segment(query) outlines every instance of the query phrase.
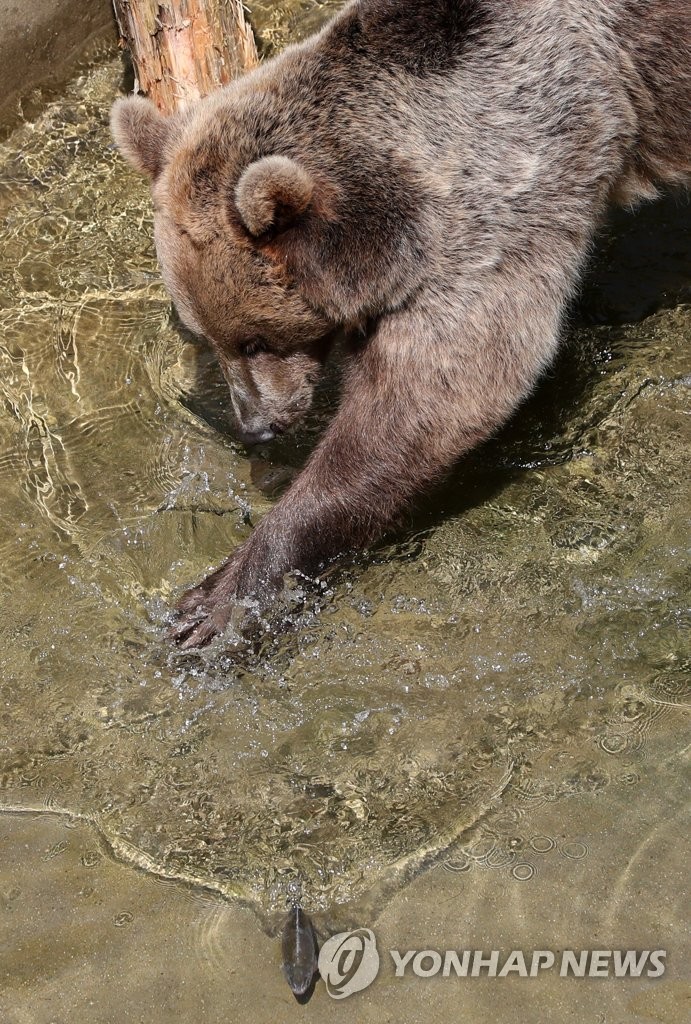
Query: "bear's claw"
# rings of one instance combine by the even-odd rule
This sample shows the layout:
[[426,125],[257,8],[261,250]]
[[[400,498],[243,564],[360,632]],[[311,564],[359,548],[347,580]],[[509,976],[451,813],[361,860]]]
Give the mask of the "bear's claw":
[[225,623],[214,604],[211,588],[205,588],[203,584],[185,593],[177,604],[176,617],[169,630],[169,637],[178,647],[184,650],[206,646],[223,628]]
[[191,620],[189,616],[185,616],[176,622],[170,630],[171,640],[182,650],[205,647],[219,631],[218,627],[208,615],[201,618],[197,617]]

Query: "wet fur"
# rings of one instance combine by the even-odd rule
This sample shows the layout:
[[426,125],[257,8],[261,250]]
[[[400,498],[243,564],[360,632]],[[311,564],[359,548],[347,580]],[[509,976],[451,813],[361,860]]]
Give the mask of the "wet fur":
[[[333,555],[374,540],[414,495],[434,483],[464,452],[494,432],[524,398],[556,349],[562,317],[607,204],[655,197],[659,186],[691,181],[691,10],[687,0],[395,0],[362,0],[349,4],[324,31],[167,122],[134,101],[121,101],[113,114],[114,133],[127,157],[152,177],[158,250],[163,273],[184,320],[211,340],[227,375],[238,424],[255,431],[271,423],[283,430],[306,411],[335,326],[368,324],[366,336],[350,352],[341,406],[312,457],[293,485],[224,566],[183,598],[175,636],[183,646],[197,646],[225,627],[236,604],[249,598],[265,609],[289,570],[315,571]],[[258,161],[281,157],[274,179]],[[291,185],[291,161],[301,169]]]

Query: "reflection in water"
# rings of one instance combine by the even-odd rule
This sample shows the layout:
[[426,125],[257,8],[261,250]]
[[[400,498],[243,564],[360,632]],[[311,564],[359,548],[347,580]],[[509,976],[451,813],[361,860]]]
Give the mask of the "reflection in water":
[[[266,636],[259,652],[238,663],[220,642],[207,653],[171,653],[162,631],[168,601],[242,540],[305,455],[334,398],[328,391],[312,425],[251,461],[224,431],[224,389],[207,355],[177,332],[154,261],[148,188],[120,162],[108,140],[107,115],[121,76],[115,59],[90,70],[36,121],[18,128],[0,149],[0,434],[2,497],[0,662],[4,687],[0,801],[4,807],[40,807],[93,821],[116,854],[164,876],[185,878],[248,902],[274,926],[297,891],[309,912],[363,914],[437,851],[450,873],[488,869],[529,886],[547,861],[562,870],[592,855],[587,835],[570,833],[567,814],[549,835],[531,828],[531,816],[548,803],[554,808],[640,782],[652,732],[667,757],[679,750],[689,675],[680,640],[685,604],[687,461],[682,440],[689,411],[689,309],[676,301],[689,293],[688,251],[664,297],[646,302],[647,320],[622,326],[640,298],[636,279],[629,282],[629,305],[605,254],[587,293],[588,307],[537,395],[497,440],[469,459],[392,542],[330,580],[319,610],[307,608],[292,633]],[[274,20],[273,5],[255,4],[256,23],[284,42],[286,22]],[[648,218],[687,217],[662,205]],[[668,253],[659,245],[648,258],[664,265]],[[324,3],[298,7],[321,18]]]

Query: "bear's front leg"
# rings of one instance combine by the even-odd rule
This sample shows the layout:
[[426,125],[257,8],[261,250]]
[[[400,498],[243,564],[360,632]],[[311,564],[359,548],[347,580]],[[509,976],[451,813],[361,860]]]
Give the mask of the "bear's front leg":
[[499,297],[510,308],[465,305],[463,327],[449,323],[450,315],[437,308],[401,311],[386,318],[351,364],[340,409],[302,473],[250,537],[219,570],[182,598],[173,636],[184,649],[201,645],[226,627],[236,607],[251,606],[261,613],[267,611],[290,570],[313,573],[332,557],[348,549],[360,547],[377,538],[411,498],[438,479],[461,454],[485,438],[503,422],[530,387],[554,345],[561,296],[534,285],[531,289],[509,288]]

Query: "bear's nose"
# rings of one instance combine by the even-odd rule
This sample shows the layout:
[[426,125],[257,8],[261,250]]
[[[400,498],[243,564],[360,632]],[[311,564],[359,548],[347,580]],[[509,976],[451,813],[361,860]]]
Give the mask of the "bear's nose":
[[275,438],[276,434],[274,430],[270,427],[262,427],[262,428],[251,430],[243,429],[238,432],[238,436],[242,443],[250,446],[270,442]]

